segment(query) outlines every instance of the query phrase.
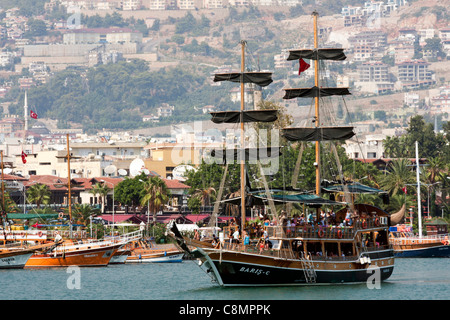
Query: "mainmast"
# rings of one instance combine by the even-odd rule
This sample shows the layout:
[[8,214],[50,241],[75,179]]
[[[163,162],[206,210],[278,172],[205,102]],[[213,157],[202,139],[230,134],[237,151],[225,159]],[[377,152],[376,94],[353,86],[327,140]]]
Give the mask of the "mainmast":
[[[316,195],[320,196],[321,190],[321,178],[320,173],[321,169],[320,160],[320,141],[315,141],[315,160],[316,182]],[[314,19],[314,50],[318,50],[318,41],[317,26],[318,12],[314,11],[312,14]],[[315,126],[317,129],[320,125],[319,102],[319,94],[315,98]],[[315,68],[315,86],[319,88],[319,61],[320,60],[316,59],[314,64]]]
[[240,118],[240,141],[241,139],[240,148],[241,146],[240,155],[240,179],[241,201],[241,234],[245,227],[246,214],[245,199],[245,149],[244,126],[244,121],[243,117],[245,108],[245,103],[244,99],[245,93],[245,84],[243,79],[245,70],[245,51],[246,41],[241,40],[241,79],[240,83],[241,97],[241,104],[240,111],[241,109]]
[[69,222],[70,238],[72,238],[72,215],[71,196],[71,183],[70,164],[70,157],[71,159],[69,144],[69,134],[66,135],[67,145],[67,153],[66,158],[67,156],[68,170],[68,200],[69,218]]

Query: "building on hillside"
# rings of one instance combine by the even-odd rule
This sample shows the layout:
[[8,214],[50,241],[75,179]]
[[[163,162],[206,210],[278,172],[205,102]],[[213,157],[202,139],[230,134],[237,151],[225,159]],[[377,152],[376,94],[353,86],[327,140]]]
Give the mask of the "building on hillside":
[[435,83],[434,74],[431,70],[429,70],[430,63],[423,60],[410,60],[397,64],[398,72],[398,80],[400,81],[402,88],[417,88],[431,85]]
[[9,135],[13,133],[24,129],[24,121],[21,119],[17,117],[10,116],[4,118],[0,120],[0,134],[4,134]]
[[354,159],[358,159],[362,158],[367,159],[376,159],[384,157],[384,152],[383,141],[387,136],[380,134],[375,134],[373,135],[366,135],[364,141],[360,142],[355,142],[347,141],[344,147],[349,158]]

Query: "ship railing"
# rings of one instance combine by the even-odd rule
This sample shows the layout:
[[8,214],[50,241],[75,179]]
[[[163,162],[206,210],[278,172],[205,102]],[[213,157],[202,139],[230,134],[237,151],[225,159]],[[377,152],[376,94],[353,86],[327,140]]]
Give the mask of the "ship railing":
[[[308,224],[297,226],[293,226],[283,227],[284,234],[289,238],[295,238],[299,237],[304,238],[313,238],[336,239],[353,239],[357,231],[375,228],[384,227],[388,225],[387,218],[382,217],[364,218],[353,219],[352,226],[322,225],[312,225]],[[279,236],[278,227],[276,226],[268,226],[267,229],[269,237],[275,237]]]
[[391,237],[390,241],[394,244],[398,245],[407,244],[411,244],[411,242],[416,243],[422,244],[440,242],[447,242],[449,241],[448,236],[448,234],[440,234],[442,235],[438,235],[422,236],[423,237],[415,236],[399,236]]

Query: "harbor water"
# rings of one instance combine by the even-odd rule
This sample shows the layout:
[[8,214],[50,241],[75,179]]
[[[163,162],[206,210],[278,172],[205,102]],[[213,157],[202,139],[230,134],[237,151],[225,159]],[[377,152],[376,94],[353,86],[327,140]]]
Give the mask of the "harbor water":
[[252,300],[256,301],[271,300],[433,300],[448,300],[450,291],[450,259],[408,259],[396,259],[394,273],[387,281],[381,283],[379,288],[363,284],[328,285],[289,287],[239,287],[221,288],[211,281],[210,277],[201,270],[194,261],[185,260],[181,263],[163,264],[126,264],[95,268],[63,268],[41,269],[0,270],[0,300],[174,300]]

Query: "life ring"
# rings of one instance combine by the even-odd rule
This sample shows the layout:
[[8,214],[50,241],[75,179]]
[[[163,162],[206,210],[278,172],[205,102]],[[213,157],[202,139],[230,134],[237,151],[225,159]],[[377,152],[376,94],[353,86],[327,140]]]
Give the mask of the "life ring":
[[58,217],[60,219],[64,218],[63,217],[63,213],[61,212],[59,212]]
[[362,220],[362,228],[365,229],[367,228],[367,222],[364,218],[364,220]]
[[343,235],[342,234],[342,230],[339,229],[337,232],[337,236],[340,240],[341,239]]
[[318,235],[321,239],[324,235],[324,232],[322,228],[321,227],[318,231]]
[[380,226],[380,222],[378,218],[376,218],[375,221],[375,226]]
[[43,234],[40,230],[38,233],[39,238],[40,237],[44,236],[43,235]]

